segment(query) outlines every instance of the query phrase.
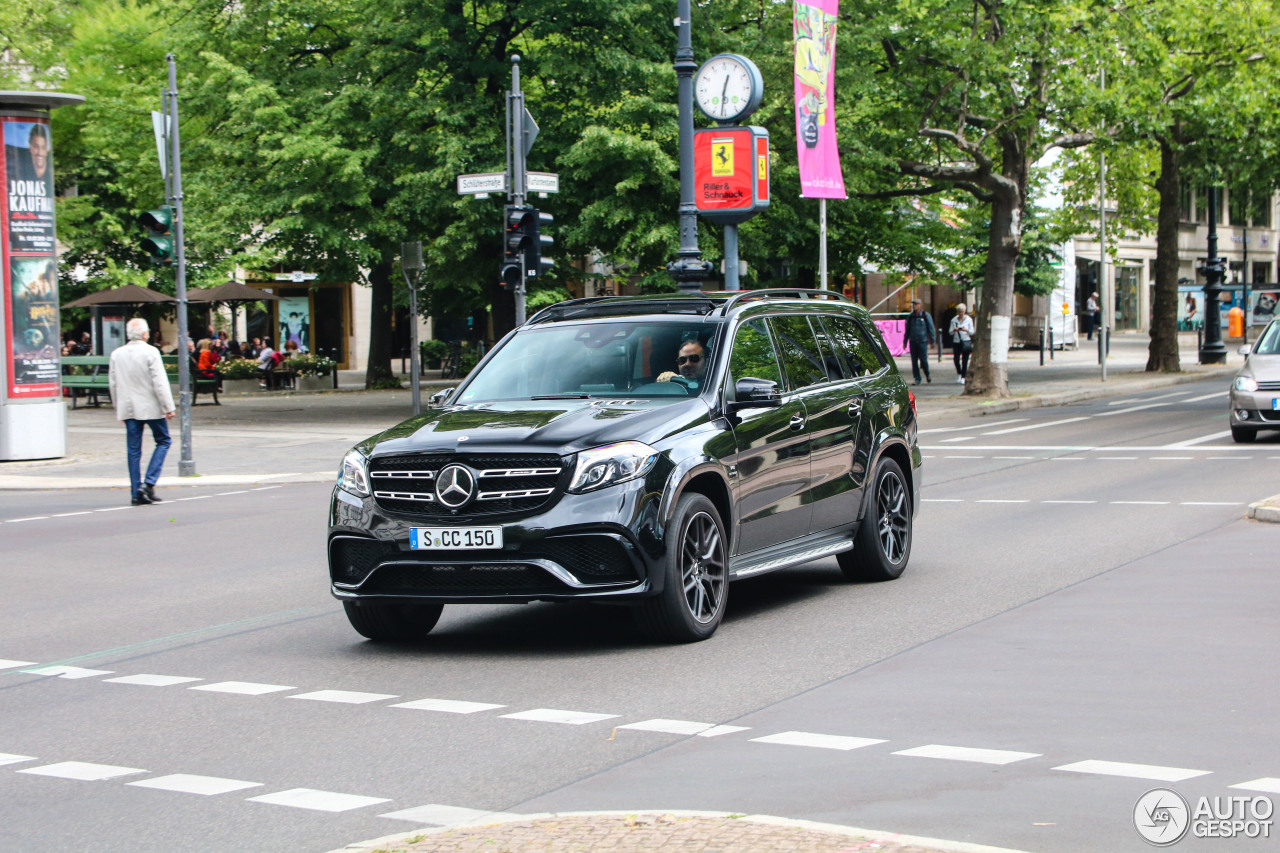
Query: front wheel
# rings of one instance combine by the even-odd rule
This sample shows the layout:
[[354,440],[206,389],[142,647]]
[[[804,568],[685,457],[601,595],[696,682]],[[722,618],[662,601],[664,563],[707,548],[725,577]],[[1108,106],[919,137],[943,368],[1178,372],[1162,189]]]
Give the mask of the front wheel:
[[872,492],[867,510],[854,537],[855,549],[837,555],[840,568],[847,579],[855,581],[882,581],[897,579],[906,568],[910,555],[912,540],[912,502],[901,467],[893,459],[886,457],[879,462],[871,484]]
[[1237,427],[1233,425],[1230,429],[1233,441],[1237,443],[1253,443],[1257,437],[1257,430],[1253,429]]
[[390,604],[344,601],[343,606],[350,624],[361,635],[373,641],[392,642],[403,642],[421,640],[433,629],[442,614],[443,604]]
[[658,596],[644,601],[636,611],[637,622],[645,633],[656,640],[682,643],[699,641],[711,637],[722,620],[726,608],[728,589],[728,545],[721,519],[712,501],[700,494],[686,494],[680,498],[668,530],[663,590]]

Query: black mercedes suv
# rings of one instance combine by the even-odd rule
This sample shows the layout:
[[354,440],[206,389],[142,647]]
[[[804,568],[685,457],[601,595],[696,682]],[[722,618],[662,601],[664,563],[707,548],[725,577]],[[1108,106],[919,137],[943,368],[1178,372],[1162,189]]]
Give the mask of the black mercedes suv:
[[357,632],[375,641],[420,639],[435,626],[444,604],[582,600],[632,605],[641,628],[658,640],[685,642],[711,637],[725,613],[730,581],[834,555],[848,579],[874,581],[898,578],[908,563],[921,483],[915,402],[866,310],[829,291],[760,290],[729,293],[578,299],[546,308],[501,341],[460,385],[433,398],[431,410],[357,444],[345,457],[332,495],[328,549],[332,589]]

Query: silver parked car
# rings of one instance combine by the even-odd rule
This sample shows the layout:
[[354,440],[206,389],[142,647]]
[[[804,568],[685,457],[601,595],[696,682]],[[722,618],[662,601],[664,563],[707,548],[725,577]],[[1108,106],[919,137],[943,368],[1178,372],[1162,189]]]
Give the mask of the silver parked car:
[[1240,353],[1246,356],[1245,362],[1232,381],[1229,404],[1230,429],[1234,441],[1244,443],[1254,441],[1260,429],[1280,430],[1280,317],[1272,320],[1253,345],[1240,347]]

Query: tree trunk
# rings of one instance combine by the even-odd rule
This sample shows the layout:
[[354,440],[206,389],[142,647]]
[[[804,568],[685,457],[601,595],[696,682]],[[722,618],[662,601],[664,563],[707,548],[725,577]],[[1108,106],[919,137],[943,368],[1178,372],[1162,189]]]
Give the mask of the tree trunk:
[[1154,269],[1154,287],[1148,363],[1145,369],[1149,372],[1180,372],[1177,326],[1178,295],[1177,284],[1179,266],[1180,156],[1172,138],[1161,138],[1161,171],[1156,183],[1159,199],[1157,226],[1157,248]]
[[369,277],[371,292],[369,343],[365,388],[373,388],[379,379],[385,380],[394,376],[391,367],[392,337],[394,253],[383,248],[380,259],[371,270]]

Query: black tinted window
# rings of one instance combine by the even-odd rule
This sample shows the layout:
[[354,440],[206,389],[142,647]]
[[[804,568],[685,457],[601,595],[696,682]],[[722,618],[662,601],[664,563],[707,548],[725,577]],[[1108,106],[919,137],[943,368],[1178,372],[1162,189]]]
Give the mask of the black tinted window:
[[832,338],[828,325],[821,317],[814,316],[809,319],[820,348],[822,359],[829,377],[833,380],[848,379],[856,375],[850,372],[844,358],[839,355],[839,349]]
[[778,351],[792,389],[800,389],[829,381],[819,348],[807,318],[802,316],[783,316],[770,319],[777,336]]
[[838,356],[843,358],[850,375],[856,377],[879,371],[883,365],[876,348],[866,332],[853,319],[837,316],[827,316],[822,319],[829,331]]
[[730,361],[730,371],[733,381],[749,377],[773,381],[781,387],[782,381],[773,345],[762,320],[752,320],[739,327],[735,336]]

